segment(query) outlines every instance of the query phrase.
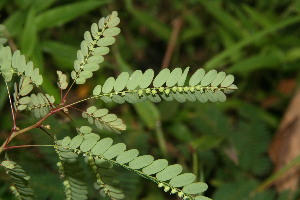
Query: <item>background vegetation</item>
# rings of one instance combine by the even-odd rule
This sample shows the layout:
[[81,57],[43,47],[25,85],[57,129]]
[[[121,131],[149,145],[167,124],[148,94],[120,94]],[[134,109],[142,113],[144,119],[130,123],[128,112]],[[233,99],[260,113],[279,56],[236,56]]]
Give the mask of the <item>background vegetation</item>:
[[[271,145],[276,138],[275,134],[299,83],[300,41],[300,0],[266,0],[262,1],[248,0],[243,1],[227,0],[153,0],[149,1],[115,0],[62,1],[50,0],[1,0],[0,5],[1,22],[6,28],[1,33],[9,37],[8,43],[14,48],[20,49],[39,68],[45,79],[43,90],[59,99],[59,90],[55,84],[57,80],[56,71],[70,72],[85,30],[89,29],[91,24],[116,9],[121,19],[121,33],[102,67],[86,85],[77,87],[72,95],[74,101],[88,96],[93,86],[102,82],[109,76],[115,76],[124,71],[153,68],[157,71],[164,67],[174,68],[190,66],[192,73],[199,67],[220,69],[235,75],[239,90],[230,97],[225,103],[205,104],[198,102],[188,102],[184,104],[163,102],[156,105],[149,102],[133,105],[126,104],[119,106],[112,104],[104,105],[99,102],[90,102],[98,107],[109,107],[124,120],[129,129],[118,139],[126,142],[128,148],[138,148],[142,154],[152,154],[156,158],[168,158],[171,163],[179,163],[185,166],[185,171],[192,171],[209,184],[209,190],[205,195],[217,200],[234,200],[239,199],[271,200],[298,199],[298,182],[291,187],[283,188],[278,182],[274,188],[272,174],[281,164],[271,162],[268,152],[281,152],[281,144],[288,138],[284,137],[277,146]],[[31,177],[31,185],[38,193],[39,199],[63,199],[63,193],[56,167],[57,157],[52,148],[28,148],[10,151],[10,156],[21,164]],[[156,200],[172,199],[172,197],[157,188],[155,184],[141,179],[130,172],[122,171],[120,179],[129,199]],[[6,91],[3,81],[0,85],[0,118],[1,122],[0,141],[5,140],[12,125]],[[76,136],[71,122],[63,117],[59,119],[53,118],[46,121],[51,127],[50,132],[61,138],[66,134]],[[37,130],[19,137],[18,144],[47,144],[52,142],[43,132]],[[9,183],[8,178],[3,172],[0,176],[0,199],[8,199],[12,198],[8,191]],[[79,126],[85,124],[78,112],[71,110],[74,122]],[[19,118],[20,126],[32,124],[35,120],[24,115]],[[95,192],[91,190],[91,198],[97,199]],[[81,108],[87,108],[88,104],[83,104]],[[292,193],[283,190],[294,189]],[[293,107],[296,112],[300,107]]]

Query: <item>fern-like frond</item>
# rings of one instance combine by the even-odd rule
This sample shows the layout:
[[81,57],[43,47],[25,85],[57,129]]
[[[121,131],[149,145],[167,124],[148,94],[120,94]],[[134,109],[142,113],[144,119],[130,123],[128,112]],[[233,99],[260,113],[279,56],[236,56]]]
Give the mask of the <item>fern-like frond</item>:
[[78,50],[77,54],[77,58],[74,62],[74,71],[72,71],[71,76],[74,81],[76,81],[76,84],[84,84],[87,79],[93,77],[93,72],[99,70],[99,64],[103,62],[105,57],[102,57],[110,52],[108,46],[112,45],[115,41],[115,36],[120,33],[120,29],[116,26],[119,24],[120,20],[116,11],[114,11],[109,15],[106,18],[104,17],[99,20],[98,24],[93,23],[91,27],[91,31],[86,31],[84,34],[84,40],[82,41],[80,50]]
[[164,69],[155,77],[153,69],[147,69],[144,73],[140,70],[137,70],[130,75],[126,72],[121,73],[115,80],[113,77],[108,78],[103,85],[97,85],[93,91],[94,98],[98,98],[106,102],[110,102],[112,101],[120,104],[126,101],[130,103],[135,103],[147,100],[157,103],[163,99],[167,101],[175,100],[179,102],[191,101],[195,101],[197,100],[204,103],[208,101],[215,102],[219,101],[223,103],[226,99],[226,95],[237,89],[236,85],[233,84],[235,78],[231,75],[226,75],[225,72],[218,72],[215,70],[210,70],[209,72],[205,73],[204,69],[198,69],[191,77],[188,84],[185,83],[189,69],[189,67],[184,70],[183,72],[181,68],[175,68],[174,70]]
[[96,178],[96,181],[94,185],[101,195],[105,195],[110,198],[110,199],[115,200],[123,199],[125,196],[123,192],[119,187],[119,182],[116,178],[116,173],[114,169],[113,168],[113,164],[105,160],[99,159],[95,159],[94,157],[90,156],[88,158],[88,164],[90,165],[93,172]]
[[59,88],[63,90],[67,88],[68,84],[67,80],[67,76],[60,71],[57,71],[58,78],[58,82],[57,83]]
[[17,163],[7,160],[9,161],[4,161],[1,163],[2,165],[5,169],[8,175],[9,174],[10,176],[12,181],[12,185],[10,188],[16,199],[20,200],[24,200],[24,199],[28,200],[35,199],[35,195],[33,191],[30,187],[29,182],[30,176],[28,176],[21,166],[20,167]]
[[24,109],[31,111],[35,118],[40,118],[44,116],[49,112],[53,105],[55,101],[54,97],[47,94],[37,93],[39,94],[31,94],[30,96],[22,97],[21,99],[17,99],[17,104],[15,104],[19,111],[21,106],[24,106]]
[[114,114],[112,114],[108,113],[108,110],[104,108],[102,109],[97,109],[97,107],[93,106],[92,106],[82,113],[82,115],[83,117],[88,119],[88,122],[91,124],[95,124],[97,128],[101,129],[105,128],[104,129],[115,132],[116,133],[120,133],[120,131],[122,131],[126,130],[126,126],[120,118],[119,118]]
[[33,84],[37,86],[41,85],[43,81],[43,77],[39,73],[39,68],[35,68],[33,67],[33,63],[31,61],[27,62],[26,63],[25,56],[21,54],[19,50],[16,50],[13,54],[10,47],[8,46],[4,47],[0,44],[0,72],[1,74],[4,78],[6,82],[7,82],[11,81],[13,74],[17,74],[19,76],[23,76],[24,78],[29,77],[29,85]]
[[186,173],[182,174],[183,167],[178,164],[172,165],[168,165],[168,161],[164,159],[154,160],[153,156],[149,155],[137,156],[139,155],[139,151],[135,149],[125,151],[127,146],[123,143],[113,144],[113,140],[110,138],[106,138],[100,139],[100,136],[93,134],[87,134],[83,135],[78,135],[71,139],[68,137],[64,139],[60,142],[61,148],[66,148],[66,150],[71,150],[78,154],[83,153],[84,156],[92,156],[95,160],[100,159],[125,168],[139,175],[156,183],[159,187],[163,187],[165,192],[169,192],[172,194],[176,194],[183,199],[198,200],[210,199],[201,195],[199,195],[207,189],[207,184],[202,182],[195,182],[196,176],[191,173]]
[[[58,147],[54,148],[59,156],[60,162],[57,163],[61,177],[64,180],[63,183],[65,191],[66,200],[75,200],[79,199],[83,200],[88,199],[88,192],[86,183],[85,179],[85,175],[81,166],[78,160],[78,155],[72,151],[58,146]],[[58,140],[57,144],[59,145],[60,143]],[[64,139],[71,139],[67,137],[67,138]]]

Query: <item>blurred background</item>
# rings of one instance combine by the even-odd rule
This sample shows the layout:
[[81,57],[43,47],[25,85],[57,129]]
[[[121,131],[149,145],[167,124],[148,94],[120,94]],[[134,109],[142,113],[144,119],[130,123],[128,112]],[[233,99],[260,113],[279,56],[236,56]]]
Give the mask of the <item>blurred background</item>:
[[[60,70],[68,74],[72,71],[74,61],[85,31],[90,29],[91,24],[115,10],[119,12],[121,33],[102,67],[85,85],[74,87],[69,102],[88,97],[96,84],[101,84],[110,76],[117,76],[121,71],[145,70],[152,67],[157,73],[163,67],[174,68],[191,66],[190,75],[199,68],[222,70],[235,76],[235,84],[240,88],[223,103],[213,103],[187,102],[183,104],[175,102],[162,102],[158,104],[147,102],[134,105],[104,104],[98,101],[87,102],[77,106],[83,109],[92,104],[107,108],[124,120],[128,129],[120,136],[105,132],[101,132],[127,144],[127,148],[136,148],[143,154],[150,154],[157,158],[167,158],[170,163],[179,163],[185,167],[184,171],[197,173],[198,178],[208,184],[209,188],[205,195],[216,200],[290,200],[299,199],[300,129],[300,94],[297,88],[299,84],[300,60],[300,0],[266,0],[262,1],[248,0],[154,0],[148,1],[134,0],[0,0],[0,21],[5,27],[1,26],[1,43],[9,44],[14,49],[19,49],[39,68],[44,77],[43,90],[59,99],[56,70]],[[31,184],[40,199],[63,199],[63,190],[56,167],[57,157],[53,148],[28,148],[9,151],[9,156],[23,167],[31,177]],[[164,200],[177,198],[165,193],[154,184],[120,168],[120,179],[129,200]],[[5,84],[0,82],[0,142],[4,141],[12,125],[7,94]],[[49,132],[61,138],[66,135],[75,136],[76,130],[70,121],[62,116],[58,116],[47,121],[51,128]],[[52,144],[51,139],[41,131],[34,130],[17,138],[12,144]],[[2,171],[0,177],[0,199],[12,199],[8,189],[10,183],[7,175]],[[18,115],[18,127],[25,127],[37,121],[27,115]],[[81,116],[80,112],[69,110],[77,127],[88,124]],[[86,179],[91,183],[90,192],[90,199],[100,199],[97,193],[92,186],[92,178],[89,174]]]

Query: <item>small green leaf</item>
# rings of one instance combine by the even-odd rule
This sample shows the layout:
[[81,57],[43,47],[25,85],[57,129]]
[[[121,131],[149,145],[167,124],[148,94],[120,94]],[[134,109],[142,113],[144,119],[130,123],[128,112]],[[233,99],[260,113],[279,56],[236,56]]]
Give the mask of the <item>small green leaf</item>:
[[101,120],[103,120],[105,122],[111,122],[116,120],[117,118],[118,117],[114,114],[108,114],[101,118]]
[[4,161],[1,163],[3,167],[7,168],[8,169],[14,169],[16,165],[16,163],[12,161],[7,160],[5,161]]
[[153,163],[146,167],[142,170],[144,174],[149,175],[155,174],[161,171],[167,167],[168,165],[168,161],[165,159],[157,159],[159,160],[155,160]]
[[129,74],[126,72],[122,72],[118,77],[116,80],[114,87],[114,90],[117,92],[122,91],[125,87],[127,83],[129,78]]
[[139,84],[141,88],[147,88],[151,83],[153,79],[154,75],[154,71],[151,69],[147,69],[149,70],[146,70],[142,77],[142,79],[141,79]]
[[27,97],[23,97],[19,99],[19,103],[22,104],[26,104],[30,103],[30,99],[31,101],[30,97],[26,96]]
[[139,154],[139,151],[136,149],[130,149],[132,150],[128,150],[120,154],[116,159],[116,161],[120,164],[124,164],[129,162],[136,158]]
[[202,69],[198,69],[192,76],[189,81],[189,85],[191,86],[195,86],[198,85],[203,78],[205,74],[205,70],[201,68]]
[[226,100],[226,96],[223,92],[218,90],[219,91],[215,91],[216,94],[218,98],[219,103],[220,102],[225,102]]
[[86,81],[86,79],[82,77],[80,77],[76,79],[76,84],[84,84]]
[[94,136],[89,137],[82,142],[80,146],[80,149],[84,152],[86,152],[93,148],[96,144],[98,140],[100,137],[97,135],[96,137]]
[[208,85],[215,79],[217,75],[217,71],[215,70],[210,70],[203,78],[201,81],[201,85],[203,86],[207,86]]
[[69,145],[71,147],[69,148],[75,149],[80,146],[83,140],[83,136],[79,135],[75,136],[71,141]]
[[176,86],[176,84],[182,75],[182,69],[180,68],[175,68],[171,73],[166,82],[166,86],[169,87],[173,87],[175,84]]
[[160,87],[164,84],[165,84],[168,79],[170,75],[170,70],[168,68],[164,68],[166,69],[161,70],[157,76],[155,78],[153,82],[153,86],[156,87]]
[[234,76],[230,74],[226,76],[224,80],[221,84],[221,87],[227,87],[231,85],[234,81]]
[[98,109],[97,111],[93,113],[94,116],[98,118],[103,116],[106,115],[107,115],[108,111],[107,109]]
[[92,129],[91,127],[87,126],[81,126],[79,130],[81,133],[86,134],[91,133]]
[[116,39],[113,37],[102,37],[104,38],[100,38],[97,43],[98,46],[102,47],[106,47],[111,45],[115,43]]
[[117,26],[120,22],[120,18],[118,17],[114,17],[116,18],[110,19],[110,21],[108,23],[108,27],[113,27]]
[[136,89],[142,80],[143,74],[141,70],[138,70],[134,71],[134,72],[129,79],[126,86],[128,90],[132,90]]
[[180,78],[179,78],[178,82],[178,86],[184,86],[187,75],[189,71],[189,68],[191,67],[187,67],[184,71]]
[[[110,50],[109,49],[109,48],[104,46],[100,46],[100,47],[95,48],[93,52],[93,56],[94,55],[98,56],[96,57],[101,56],[108,54]],[[97,58],[97,61],[95,60],[96,58],[94,59],[87,60],[90,62],[93,60],[96,61],[97,63],[98,64],[104,61],[104,57],[103,59],[101,58],[99,58],[101,59]]]
[[162,171],[156,174],[156,178],[161,181],[166,181],[173,178],[174,177],[175,177],[181,173],[182,171],[182,166],[178,164],[173,164],[175,165],[171,165],[167,167]]
[[102,86],[101,85],[97,85],[94,89],[93,92],[94,97],[95,96],[100,95]]
[[226,73],[224,72],[219,72],[214,80],[211,84],[211,86],[216,87],[220,84],[222,83],[226,76]]
[[25,96],[30,93],[33,89],[33,85],[31,84],[28,85],[21,89],[19,93],[21,96]]
[[196,195],[195,200],[211,200],[213,199],[203,196],[197,196]]
[[111,77],[107,79],[104,84],[102,90],[103,93],[109,93],[111,92],[113,88],[115,83],[115,79],[112,77]]
[[129,163],[129,167],[133,169],[139,169],[145,167],[149,165],[153,162],[154,159],[153,156],[149,155],[142,155],[144,156],[140,156],[136,158]]
[[103,155],[104,158],[108,159],[112,159],[124,152],[126,149],[126,145],[123,143],[119,143],[117,144],[116,144],[110,147]]
[[186,173],[179,175],[171,179],[169,183],[171,185],[174,187],[182,187],[190,184],[195,181],[196,177],[194,174],[190,173]]
[[118,35],[120,32],[121,31],[120,28],[116,27],[111,27],[113,28],[109,28],[104,31],[103,34],[104,37],[110,37]]
[[71,141],[71,138],[68,136],[66,137],[61,141],[61,145],[64,146],[68,146]]
[[193,183],[184,187],[182,191],[185,193],[190,194],[196,194],[201,193],[207,190],[208,187],[206,183],[200,182],[196,182],[198,183]]
[[88,108],[87,111],[88,114],[92,114],[97,111],[97,107],[93,106],[92,106]]
[[101,155],[106,152],[108,148],[109,149],[113,142],[114,141],[110,138],[105,138],[103,139],[102,139],[99,141],[97,143],[92,149],[93,150],[91,150],[93,154],[97,156],[97,155]]

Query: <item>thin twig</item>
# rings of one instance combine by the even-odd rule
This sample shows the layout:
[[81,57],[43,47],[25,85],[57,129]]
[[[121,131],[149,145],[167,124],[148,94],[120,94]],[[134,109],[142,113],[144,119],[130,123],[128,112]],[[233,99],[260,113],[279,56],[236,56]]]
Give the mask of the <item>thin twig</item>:
[[13,146],[5,147],[4,150],[13,149],[20,148],[35,147],[49,147],[58,146],[56,145],[20,145],[16,146]]
[[13,120],[13,129],[15,130],[17,126],[16,125],[16,119],[15,112],[13,106],[11,97],[8,86],[7,82],[5,81],[7,91],[9,99],[11,111]]
[[40,129],[45,132],[48,136],[52,138],[53,141],[55,141],[54,137],[43,127],[41,126],[39,126]]
[[183,22],[182,18],[178,18],[174,20],[172,24],[173,28],[173,29],[167,48],[166,53],[165,53],[162,65],[162,69],[167,68],[169,66],[173,53],[175,49],[178,38]]

